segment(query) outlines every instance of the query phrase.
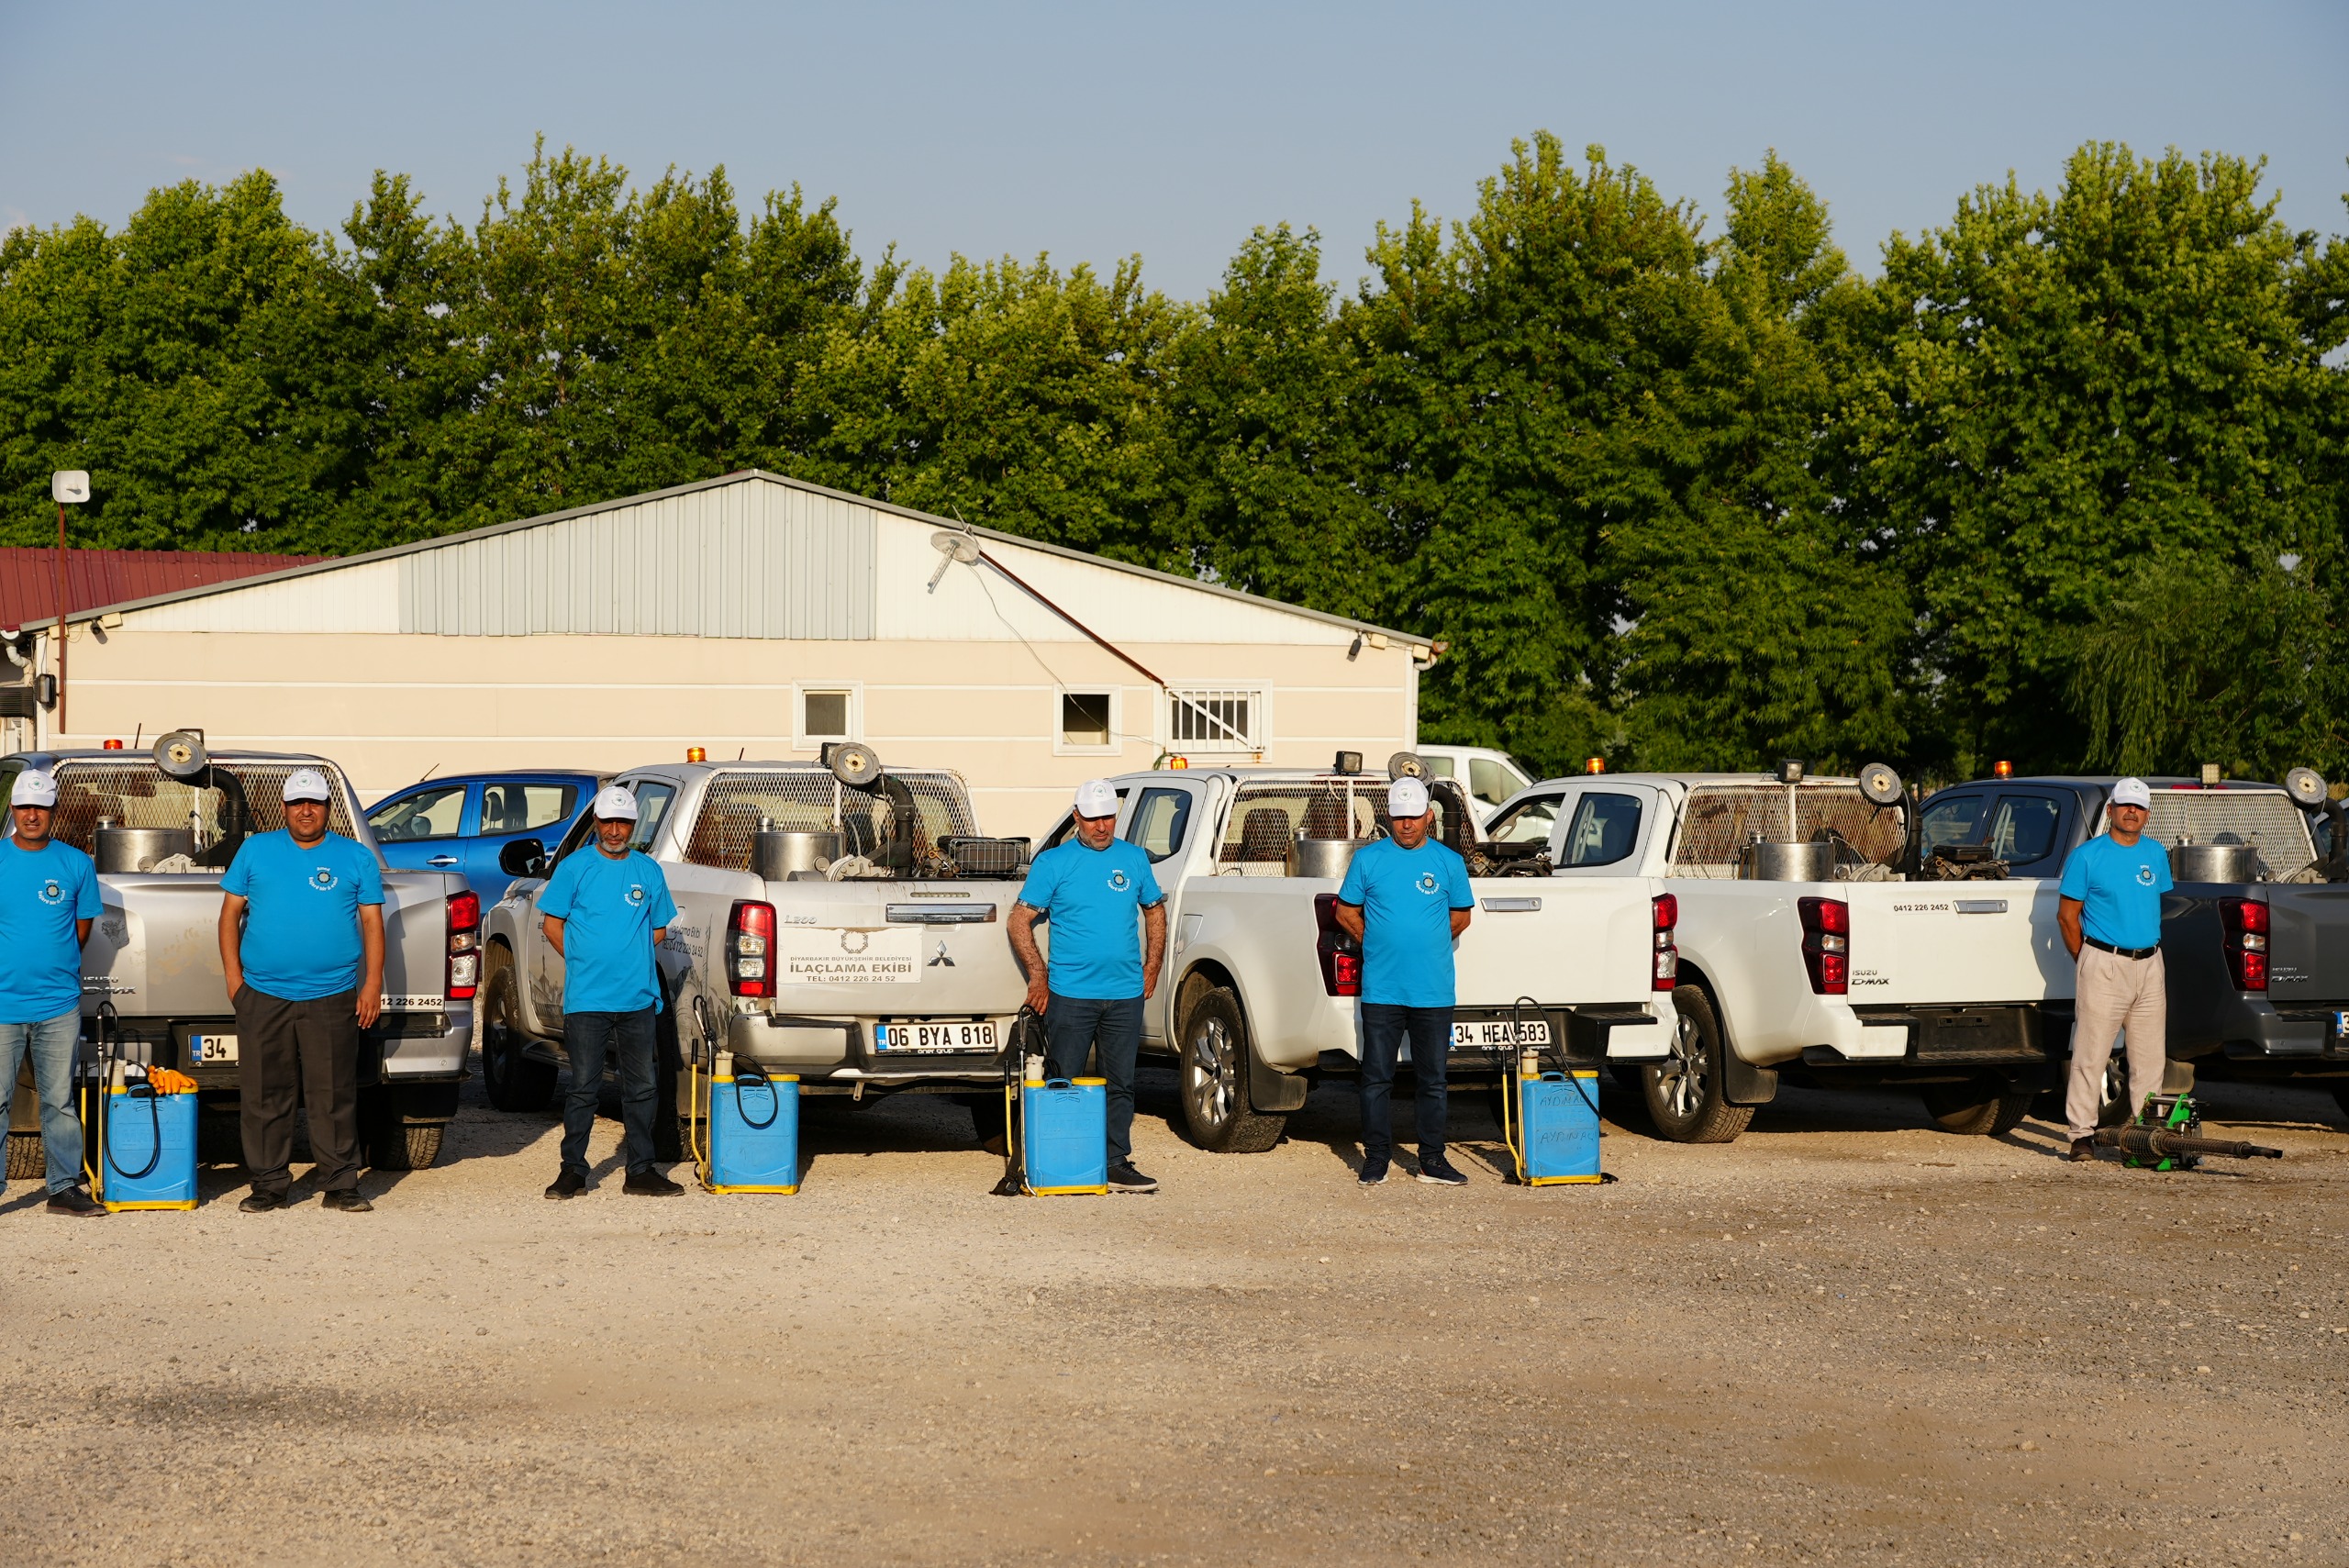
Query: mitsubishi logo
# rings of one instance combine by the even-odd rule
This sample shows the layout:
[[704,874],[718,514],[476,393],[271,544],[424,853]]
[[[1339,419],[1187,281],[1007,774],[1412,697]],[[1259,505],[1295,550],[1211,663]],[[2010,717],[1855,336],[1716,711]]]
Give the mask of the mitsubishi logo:
[[940,940],[934,956],[930,960],[927,967],[957,967],[955,961],[949,955],[945,940]]

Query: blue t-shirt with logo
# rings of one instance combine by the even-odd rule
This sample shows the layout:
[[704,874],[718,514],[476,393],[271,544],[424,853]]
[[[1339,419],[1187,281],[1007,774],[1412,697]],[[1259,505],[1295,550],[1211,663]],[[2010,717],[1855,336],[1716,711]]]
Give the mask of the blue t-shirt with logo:
[[614,859],[591,843],[571,853],[554,870],[539,897],[539,912],[563,920],[564,1006],[565,1013],[631,1012],[662,1006],[651,933],[674,921],[677,912],[659,864],[638,851]]
[[2087,936],[2115,947],[2135,949],[2156,947],[2161,938],[2161,896],[2173,887],[2166,850],[2148,835],[2141,834],[2135,846],[2122,846],[2105,834],[2091,839],[2072,851],[2065,862],[2059,887],[2060,896],[2083,903],[2082,928]]
[[39,851],[23,850],[12,836],[0,842],[0,1023],[25,1024],[47,1021],[78,1010],[82,995],[82,953],[75,921],[96,918],[103,911],[100,892],[90,856],[53,839]]
[[244,897],[249,906],[239,950],[245,983],[264,995],[285,1000],[314,1000],[357,989],[364,961],[357,913],[362,906],[380,906],[384,902],[380,866],[373,852],[351,839],[328,831],[309,849],[297,844],[286,830],[250,836],[238,851],[221,882],[221,892]]
[[1408,851],[1388,838],[1366,846],[1353,855],[1338,895],[1340,902],[1363,908],[1364,919],[1363,1002],[1416,1007],[1450,1007],[1456,1001],[1451,911],[1472,908],[1475,901],[1464,862],[1458,853],[1432,839]]
[[1052,993],[1077,999],[1117,1000],[1141,996],[1144,984],[1138,912],[1164,901],[1146,852],[1128,840],[1113,840],[1104,850],[1090,850],[1074,837],[1034,859],[1018,901],[1047,914],[1050,920],[1049,978]]

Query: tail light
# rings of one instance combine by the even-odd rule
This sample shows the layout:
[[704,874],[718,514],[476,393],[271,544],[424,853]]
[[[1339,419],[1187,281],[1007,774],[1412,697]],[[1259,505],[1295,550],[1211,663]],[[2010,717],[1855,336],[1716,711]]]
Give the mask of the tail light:
[[1363,963],[1360,942],[1337,923],[1337,898],[1335,894],[1316,895],[1314,904],[1318,930],[1317,953],[1326,994],[1334,997],[1359,996],[1362,989]]
[[770,903],[749,900],[736,900],[729,914],[725,951],[729,990],[736,997],[771,997],[775,995],[773,974],[773,940],[776,928],[775,910]]
[[1654,896],[1652,901],[1653,938],[1653,990],[1659,992],[1670,992],[1676,985],[1677,956],[1675,936],[1677,917],[1676,895],[1666,894]]
[[2223,897],[2218,901],[2224,932],[2224,949],[2235,987],[2239,991],[2266,991],[2268,987],[2269,962],[2270,907],[2265,901],[2240,897]]
[[1849,904],[1842,900],[1813,896],[1798,899],[1798,913],[1803,932],[1802,951],[1813,993],[1824,995],[1848,995],[1850,920]]
[[447,953],[444,981],[446,996],[451,999],[468,999],[476,995],[479,977],[479,933],[481,922],[481,903],[477,895],[469,891],[450,895],[446,901]]

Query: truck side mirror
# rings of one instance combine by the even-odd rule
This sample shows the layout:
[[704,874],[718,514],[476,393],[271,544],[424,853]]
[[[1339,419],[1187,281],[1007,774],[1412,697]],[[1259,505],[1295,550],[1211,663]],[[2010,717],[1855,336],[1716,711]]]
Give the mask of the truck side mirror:
[[498,864],[502,873],[512,877],[536,877],[543,873],[547,858],[545,847],[540,839],[532,837],[515,840],[506,844],[500,851]]

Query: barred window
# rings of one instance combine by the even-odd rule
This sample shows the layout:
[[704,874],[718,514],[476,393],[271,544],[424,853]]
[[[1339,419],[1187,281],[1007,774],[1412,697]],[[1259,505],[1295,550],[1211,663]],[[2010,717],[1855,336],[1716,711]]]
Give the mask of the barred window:
[[1169,689],[1169,743],[1195,751],[1260,751],[1265,746],[1262,729],[1263,694],[1255,689]]

